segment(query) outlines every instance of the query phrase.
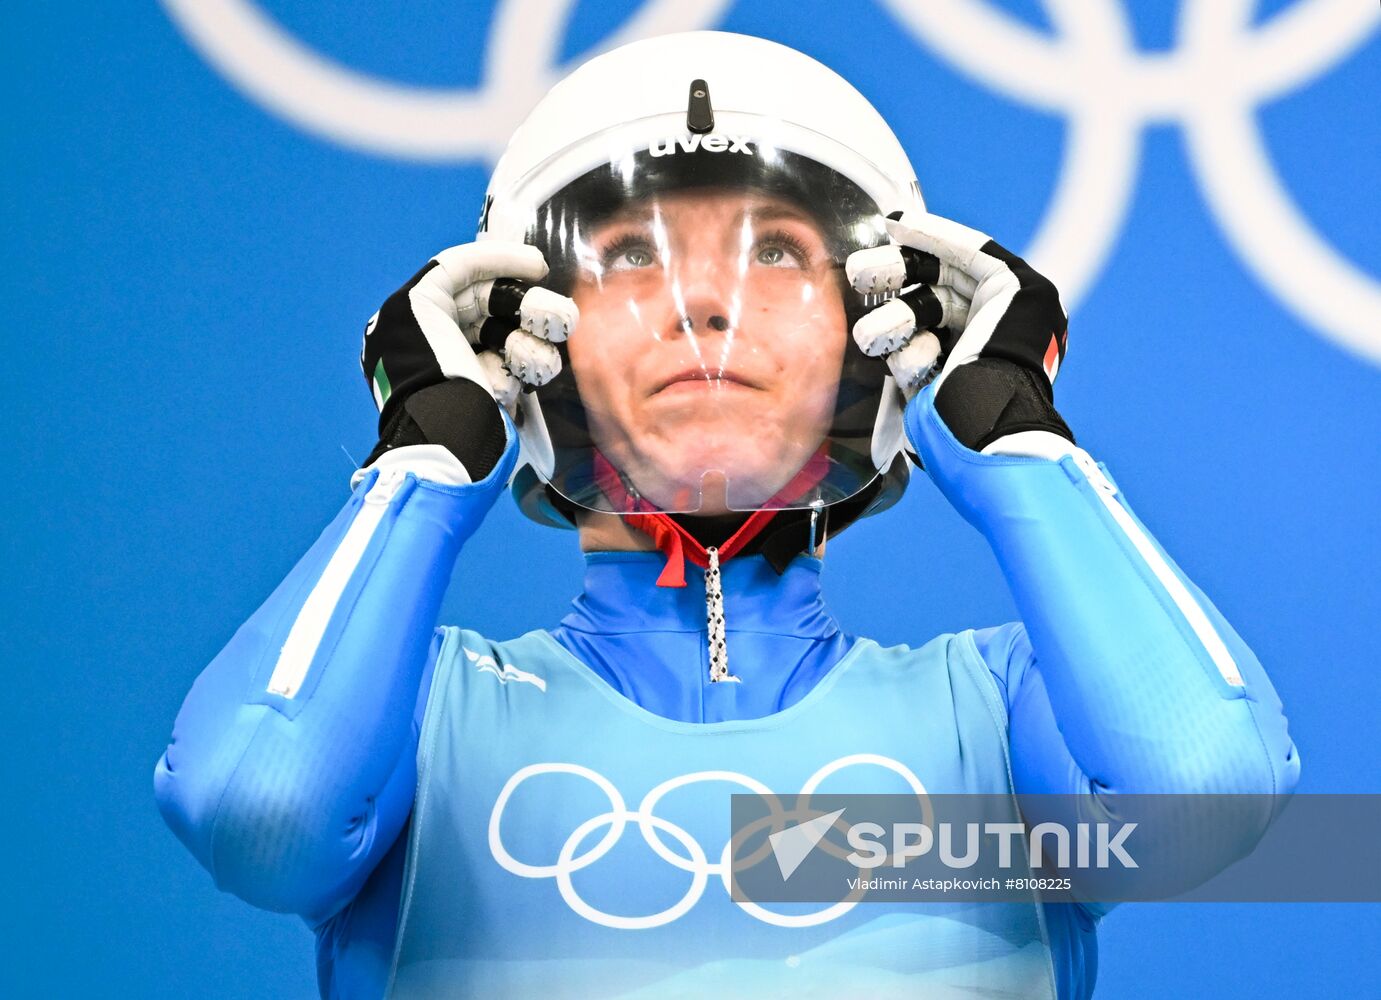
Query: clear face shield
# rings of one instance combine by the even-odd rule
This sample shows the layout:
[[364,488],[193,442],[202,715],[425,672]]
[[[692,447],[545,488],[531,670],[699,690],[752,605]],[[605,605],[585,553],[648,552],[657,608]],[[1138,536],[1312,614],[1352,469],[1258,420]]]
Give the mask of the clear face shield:
[[[601,137],[596,163],[546,163],[505,198],[506,211],[525,217],[524,239],[542,249],[552,270],[545,285],[575,299],[581,318],[562,350],[562,374],[522,398],[519,420],[525,448],[542,479],[568,501],[586,509],[618,513],[652,512],[704,514],[817,507],[847,499],[867,487],[895,455],[901,432],[893,386],[881,361],[863,356],[849,334],[854,320],[871,304],[850,290],[842,266],[850,251],[886,243],[882,213],[902,200],[871,165],[819,135],[742,115],[722,115],[715,133],[686,133],[681,116],[667,116],[664,132],[647,122]],[[552,191],[551,174],[575,178]]]

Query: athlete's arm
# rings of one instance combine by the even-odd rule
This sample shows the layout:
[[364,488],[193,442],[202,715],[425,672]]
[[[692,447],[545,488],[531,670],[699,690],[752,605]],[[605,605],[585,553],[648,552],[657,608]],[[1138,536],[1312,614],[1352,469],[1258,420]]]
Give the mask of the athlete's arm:
[[[1112,872],[1123,891],[1142,878],[1153,894],[1192,887],[1251,851],[1298,782],[1299,762],[1277,694],[1252,650],[1150,535],[1103,470],[1080,449],[1058,460],[981,454],[964,448],[938,419],[928,389],[908,411],[908,424],[931,474],[990,543],[1017,604],[1022,623],[976,633],[979,650],[1006,690],[1014,783],[1019,795],[1087,795],[1085,820],[1128,818],[1114,797],[1121,794],[1239,795],[1238,808],[1219,810],[1208,834],[1187,845],[1184,831],[1211,808],[1210,800],[1163,798],[1148,811],[1143,800],[1136,844],[1140,873]],[[1027,798],[1023,804],[1029,822],[1069,818],[1073,803]],[[1109,873],[1073,873],[1087,896],[1098,893],[1093,881]]]
[[1155,828],[1138,831],[1141,850],[1177,857],[1187,888],[1249,852],[1298,781],[1299,764],[1276,693],[1253,653],[1146,530],[1106,471],[1081,448],[1053,406],[1051,384],[1065,352],[1066,319],[1052,283],[981,233],[933,216],[918,215],[888,224],[895,244],[850,258],[850,278],[858,289],[890,291],[920,283],[858,321],[853,335],[868,353],[882,354],[910,399],[906,412],[907,432],[932,478],[955,507],[990,542],[1019,609],[1023,624],[978,634],[980,650],[1006,688],[1014,773],[1018,793],[1083,793],[1113,819],[1112,796],[1123,793],[1256,793],[1247,809],[1226,812],[1194,850],[1185,853],[1180,818],[1168,807],[1157,811]]
[[396,838],[411,808],[415,782],[416,710],[424,672],[435,655],[433,628],[458,552],[500,493],[517,457],[516,434],[506,411],[520,388],[514,369],[532,383],[551,378],[560,360],[549,340],[566,336],[575,319],[573,302],[510,279],[495,292],[499,275],[535,282],[547,269],[536,248],[494,241],[451,248],[427,263],[367,324],[360,364],[380,411],[380,438],[349,502],[285,580],[197,679],[177,718],[172,741],[154,774],[158,802],[167,821],[221,887],[265,909],[298,913],[317,925],[348,902]]
[[434,625],[458,553],[501,491],[516,449],[483,481],[469,485],[420,478],[406,467],[415,450],[403,448],[380,460],[360,482],[350,500],[296,567],[196,680],[176,719],[171,743],[155,768],[156,795],[165,820],[222,888],[263,909],[297,913],[316,925],[350,900],[398,834],[411,808],[415,786],[416,708],[422,674],[435,649]]

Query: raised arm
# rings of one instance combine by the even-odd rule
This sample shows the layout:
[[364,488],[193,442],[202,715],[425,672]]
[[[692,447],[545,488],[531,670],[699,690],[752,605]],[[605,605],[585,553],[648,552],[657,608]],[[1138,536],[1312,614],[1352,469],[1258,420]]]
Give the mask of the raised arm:
[[[964,447],[938,418],[929,389],[908,410],[908,426],[931,474],[959,510],[989,540],[1021,615],[1021,623],[978,633],[980,650],[1006,687],[1015,780],[1020,793],[1202,793],[1287,795],[1297,782],[1299,766],[1278,696],[1253,652],[1151,536],[1105,471],[1078,448],[1053,458],[982,454]],[[1242,831],[1249,849],[1272,816],[1265,814],[1255,829]]]
[[177,717],[171,742],[155,768],[155,792],[165,820],[221,888],[263,909],[298,913],[316,924],[349,901],[398,834],[410,811],[415,784],[415,707],[441,601],[459,551],[501,490],[511,459],[479,483],[466,486],[424,479],[407,470],[408,448],[370,469],[345,507],[283,582],[197,678]]
[[1300,765],[1276,694],[1253,653],[1150,535],[1104,468],[1079,447],[1052,403],[1051,383],[1064,354],[1067,323],[1051,282],[982,234],[931,215],[893,221],[890,232],[897,244],[850,263],[853,282],[922,283],[860,320],[854,336],[884,353],[904,390],[925,386],[906,407],[906,430],[931,477],[962,516],[988,539],[1018,606],[1022,623],[977,634],[980,651],[1006,690],[1014,776],[1019,794],[1083,794],[1103,818],[1116,818],[1116,794],[1251,793],[1243,809],[1228,810],[1190,852],[1182,835],[1195,816],[1187,798],[1183,816],[1163,805],[1139,838],[1148,862],[1173,857],[1185,888],[1250,852],[1297,782]]
[[[908,424],[933,477],[991,545],[1020,612],[1021,622],[976,634],[980,651],[1006,688],[1013,775],[1028,821],[1136,821],[1138,871],[1073,872],[1078,892],[1103,913],[1109,897],[1172,894],[1202,882],[1252,850],[1297,784],[1300,767],[1278,696],[1250,648],[1148,533],[1104,470],[1079,449],[1054,459],[979,454],[963,447],[939,420],[929,391],[912,404]],[[1164,797],[1118,801],[1125,794]],[[1082,796],[1077,800],[1032,796]]]
[[[497,243],[456,247],[439,255],[388,301],[367,326],[361,362],[380,409],[380,443],[355,479],[350,501],[286,578],[196,680],[176,720],[172,741],[155,768],[155,793],[165,820],[222,888],[261,908],[300,914],[315,924],[335,913],[354,896],[408,819],[415,788],[416,713],[426,694],[419,689],[434,646],[437,613],[460,550],[502,491],[517,457],[514,425],[494,397],[510,402],[520,387],[508,368],[517,352],[549,379],[555,347],[516,325],[544,331],[554,320],[567,333],[575,317],[530,309],[520,287],[510,287],[511,316],[490,317],[489,294],[497,274],[538,281],[547,269],[535,248]],[[475,355],[469,341],[486,324],[506,324],[508,342],[502,353]]]

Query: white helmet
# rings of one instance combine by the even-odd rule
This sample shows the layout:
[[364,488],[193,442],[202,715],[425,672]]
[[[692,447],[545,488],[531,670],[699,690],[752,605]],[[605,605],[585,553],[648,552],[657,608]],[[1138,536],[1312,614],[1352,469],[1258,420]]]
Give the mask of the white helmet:
[[649,38],[592,58],[553,88],[515,132],[489,181],[478,238],[528,242],[541,247],[552,270],[545,284],[576,299],[582,318],[562,350],[563,374],[520,398],[518,421],[523,450],[513,489],[526,513],[547,523],[569,523],[569,504],[602,511],[705,513],[768,509],[816,509],[877,494],[881,474],[904,478],[899,395],[882,361],[864,356],[849,334],[853,320],[878,302],[854,294],[843,277],[843,260],[854,250],[885,243],[884,216],[924,208],[912,166],[890,127],[864,97],[836,73],[798,51],[760,38],[706,30]]

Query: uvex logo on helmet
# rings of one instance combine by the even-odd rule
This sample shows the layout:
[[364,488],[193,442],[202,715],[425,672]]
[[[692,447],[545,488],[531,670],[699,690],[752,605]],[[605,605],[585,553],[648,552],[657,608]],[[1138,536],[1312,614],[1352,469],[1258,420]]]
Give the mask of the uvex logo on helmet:
[[740,136],[730,136],[713,133],[704,135],[696,133],[655,140],[649,144],[648,151],[654,157],[669,155],[678,151],[693,152],[699,149],[714,153],[723,152],[740,153],[752,156],[754,152],[747,138]]

